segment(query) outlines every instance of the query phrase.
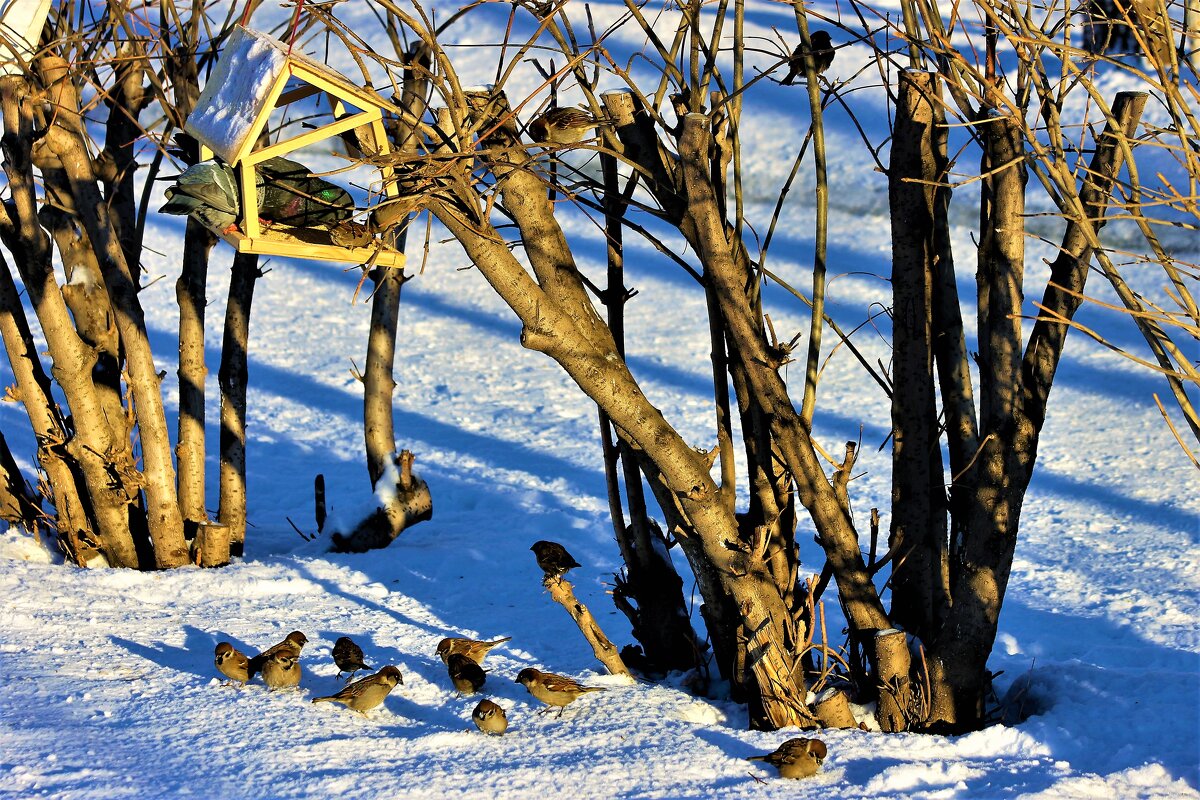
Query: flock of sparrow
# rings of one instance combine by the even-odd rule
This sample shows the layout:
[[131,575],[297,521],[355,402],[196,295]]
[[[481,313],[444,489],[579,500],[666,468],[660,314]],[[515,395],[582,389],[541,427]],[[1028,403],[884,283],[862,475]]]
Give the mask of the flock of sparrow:
[[[243,686],[259,675],[270,690],[296,689],[301,681],[300,653],[308,640],[303,632],[293,630],[279,643],[249,658],[228,642],[220,642],[215,649],[215,666],[229,681]],[[347,684],[335,694],[313,698],[312,703],[327,702],[339,703],[363,715],[381,705],[396,685],[403,685],[402,674],[396,666],[388,665],[360,680],[353,680],[357,673],[368,670],[361,647],[348,637],[342,635],[334,644],[331,656],[338,669],[338,678],[348,673]],[[487,671],[481,666],[488,653],[512,637],[483,641],[462,637],[448,637],[440,640],[435,652],[445,665],[449,679],[457,692],[464,697],[477,694],[485,684]],[[514,680],[545,706],[539,714],[556,709],[560,718],[566,707],[584,694],[605,690],[600,687],[585,686],[570,677],[527,667],[519,671]],[[826,745],[818,739],[793,738],[771,753],[747,758],[773,765],[783,778],[803,778],[815,774],[826,755]],[[531,548],[548,581],[559,579],[570,569],[581,566],[560,543],[539,540]],[[471,716],[476,727],[485,734],[504,734],[508,727],[507,713],[502,706],[485,697],[476,705]]]

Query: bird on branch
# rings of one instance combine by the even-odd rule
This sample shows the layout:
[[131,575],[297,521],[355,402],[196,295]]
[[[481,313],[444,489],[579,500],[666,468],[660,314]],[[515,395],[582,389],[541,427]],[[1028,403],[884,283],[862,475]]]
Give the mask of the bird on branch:
[[[815,70],[817,75],[824,73],[830,66],[834,60],[835,52],[829,32],[823,31],[814,31],[810,37]],[[798,77],[805,76],[805,57],[807,50],[802,41],[793,51],[788,60],[789,71],[780,83],[784,85],[792,85]]]
[[527,128],[535,142],[556,145],[569,145],[578,143],[587,137],[590,131],[601,125],[610,125],[611,121],[596,117],[584,109],[572,107],[551,108],[532,121]]

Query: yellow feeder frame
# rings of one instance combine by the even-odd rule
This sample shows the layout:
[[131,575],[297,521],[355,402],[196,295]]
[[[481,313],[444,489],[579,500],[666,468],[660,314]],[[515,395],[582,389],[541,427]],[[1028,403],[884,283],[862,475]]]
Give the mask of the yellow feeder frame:
[[[268,35],[239,26],[228,40],[222,57],[201,94],[184,130],[198,140],[204,150],[216,155],[235,169],[240,185],[241,230],[212,231],[242,253],[279,256],[403,268],[407,257],[382,240],[365,247],[347,247],[333,244],[328,230],[277,225],[266,227],[260,225],[254,166],[270,158],[289,155],[300,149],[369,124],[381,157],[391,152],[382,121],[383,110],[400,111],[372,91],[355,86],[345,76]],[[254,149],[273,111],[321,92],[328,96],[334,120],[287,139]],[[398,196],[391,166],[382,166],[383,188],[388,200]],[[288,83],[294,79],[301,84],[285,92]],[[347,114],[347,105],[358,110]]]

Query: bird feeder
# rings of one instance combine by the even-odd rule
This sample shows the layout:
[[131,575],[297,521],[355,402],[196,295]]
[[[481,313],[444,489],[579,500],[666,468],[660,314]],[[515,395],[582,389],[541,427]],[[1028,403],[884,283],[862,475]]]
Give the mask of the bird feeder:
[[[391,151],[382,121],[384,109],[399,111],[372,91],[357,86],[335,70],[299,52],[271,36],[240,26],[236,27],[183,129],[237,173],[240,207],[239,225],[212,231],[242,253],[403,267],[406,259],[385,237],[364,246],[335,245],[328,228],[262,224],[260,220],[255,166],[273,157],[286,157],[315,144],[362,128],[360,139],[373,140],[376,156],[386,156]],[[263,146],[258,142],[274,111],[322,93],[329,99],[330,112],[326,121],[319,120],[299,134]],[[389,200],[398,196],[390,166],[382,166],[383,190]]]

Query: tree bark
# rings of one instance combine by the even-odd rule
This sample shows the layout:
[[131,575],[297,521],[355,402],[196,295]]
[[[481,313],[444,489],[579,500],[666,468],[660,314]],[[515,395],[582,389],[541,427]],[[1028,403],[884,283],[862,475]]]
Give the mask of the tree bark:
[[39,500],[23,477],[2,433],[0,433],[0,519],[31,532],[37,530],[42,514]]
[[[127,507],[137,490],[138,476],[120,458],[121,449],[112,438],[91,376],[95,353],[80,340],[52,271],[50,245],[37,220],[30,160],[32,122],[29,105],[21,100],[30,94],[28,82],[21,76],[0,77],[0,95],[3,103],[5,164],[16,216],[0,229],[17,265],[51,352],[53,376],[65,395],[75,423],[73,434],[48,420],[41,406],[52,407],[48,385],[35,389],[36,382],[27,384],[35,408],[28,407],[36,431],[45,436],[39,447],[60,447],[81,467],[96,523],[98,543],[110,565],[136,567],[139,561],[130,528]],[[20,375],[37,359],[29,355],[18,355],[13,368]],[[69,530],[75,533],[85,530],[76,517]],[[59,484],[65,486],[65,476],[57,471]],[[28,372],[27,379],[34,380],[34,372]],[[66,507],[73,506],[67,494]]]
[[78,126],[79,103],[70,82],[64,79],[68,69],[67,64],[57,56],[47,55],[39,59],[43,82],[55,87],[55,99],[64,119],[49,126],[45,140],[63,165],[83,224],[93,244],[115,313],[116,324],[125,353],[129,385],[132,391],[143,457],[143,486],[146,496],[146,515],[157,568],[169,568],[187,564],[187,555],[176,491],[174,469],[159,381],[147,335],[143,312],[137,297],[137,284],[117,237],[108,208],[96,185],[96,178]]
[[948,564],[945,497],[934,382],[933,299],[938,248],[934,229],[935,183],[943,177],[934,152],[934,106],[938,103],[936,73],[902,71],[888,174],[892,237],[893,341],[893,388],[891,410],[893,441],[892,502],[890,548],[896,553],[891,576],[892,595],[891,620],[924,641],[930,641],[949,607]]
[[184,523],[193,531],[201,523],[207,521],[205,465],[205,383],[208,372],[205,355],[205,321],[207,270],[211,251],[216,242],[215,236],[199,223],[189,218],[186,225],[181,274],[176,283],[176,297],[180,311],[178,349],[179,413],[176,451],[179,501]]
[[221,362],[218,373],[218,381],[221,391],[219,448],[220,452],[218,521],[229,529],[231,555],[243,556],[246,533],[246,397],[248,381],[248,354],[249,322],[255,283],[264,274],[260,271],[258,256],[239,253],[234,257],[225,318]]
[[959,731],[977,728],[984,716],[984,698],[990,682],[985,663],[992,648],[1015,547],[1022,501],[1036,454],[1037,432],[1025,416],[1021,405],[1020,368],[1022,288],[1024,265],[1024,143],[1019,120],[1004,116],[989,116],[980,129],[985,144],[981,174],[989,176],[983,180],[977,283],[979,318],[980,425],[981,451],[972,469],[975,488],[967,511],[966,538],[958,554],[952,591],[953,607],[933,645],[929,668],[932,690],[930,727],[935,730]]
[[[626,569],[615,576],[614,602],[630,621],[634,637],[641,645],[644,661],[642,667],[648,671],[690,670],[699,664],[703,649],[692,628],[683,594],[683,582],[672,564],[666,539],[658,525],[649,517],[642,481],[642,472],[631,444],[615,430],[602,409],[598,414],[613,528]],[[607,251],[607,285],[602,295],[612,336],[619,354],[624,357],[624,306],[633,295],[624,284],[623,219],[628,205],[622,195],[615,156],[603,152],[600,157],[604,179],[604,204]],[[622,507],[618,464],[626,489],[629,520],[627,525]]]

